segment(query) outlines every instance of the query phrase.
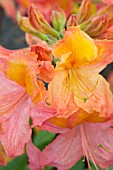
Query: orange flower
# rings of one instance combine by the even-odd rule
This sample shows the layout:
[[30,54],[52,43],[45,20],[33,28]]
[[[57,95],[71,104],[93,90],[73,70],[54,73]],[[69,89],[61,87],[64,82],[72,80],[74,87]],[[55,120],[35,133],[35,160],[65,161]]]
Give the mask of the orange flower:
[[106,81],[102,76],[98,74],[102,69],[106,67],[106,65],[113,61],[113,52],[111,47],[113,46],[113,41],[101,40],[95,40],[95,41],[79,29],[79,27],[71,27],[66,31],[63,39],[61,40],[54,46],[53,53],[54,56],[60,59],[60,62],[57,62],[57,65],[55,69],[56,73],[48,88],[49,90],[49,98],[47,102],[53,107],[57,109],[57,114],[56,118],[52,118],[51,121],[53,124],[65,127],[66,126],[74,126],[85,121],[90,122],[103,122],[107,120],[113,113],[113,106],[112,95],[109,89],[109,85]]

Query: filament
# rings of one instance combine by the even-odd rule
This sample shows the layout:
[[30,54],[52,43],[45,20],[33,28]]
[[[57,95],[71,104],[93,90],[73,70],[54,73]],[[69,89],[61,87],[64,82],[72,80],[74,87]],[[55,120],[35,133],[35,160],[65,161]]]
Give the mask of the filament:
[[[76,97],[85,102],[94,95],[94,91],[98,84],[98,79],[96,82],[93,88],[89,88],[86,82],[81,79],[79,75],[79,74],[76,73],[74,69],[70,69],[72,70],[69,70],[68,76],[67,80],[68,78],[68,83],[66,85],[69,90],[69,91],[73,92]],[[82,96],[84,95],[84,97]],[[83,92],[83,95],[82,94]]]
[[108,152],[113,153],[113,151],[108,149],[101,144],[98,146]]

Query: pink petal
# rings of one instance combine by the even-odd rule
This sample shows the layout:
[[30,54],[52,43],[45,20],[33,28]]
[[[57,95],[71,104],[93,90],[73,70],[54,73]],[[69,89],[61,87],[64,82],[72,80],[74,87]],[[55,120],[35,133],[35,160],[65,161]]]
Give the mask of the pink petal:
[[21,97],[24,97],[25,93],[25,89],[14,82],[6,78],[3,73],[0,72],[0,83],[1,81],[0,90],[0,109],[1,107],[0,112],[0,121],[2,124],[3,120],[3,119],[7,119],[11,116],[14,111],[14,114],[19,101],[23,98]]
[[50,144],[43,150],[40,159],[41,165],[44,166],[51,165],[56,167],[60,170],[66,170],[72,167],[82,156],[83,151],[82,148],[80,133],[79,129],[78,127],[68,131],[67,133],[61,134]]
[[40,128],[42,130],[46,130],[53,133],[64,133],[69,129],[67,128],[59,127],[53,124],[48,121],[45,121]]
[[[113,123],[108,122],[106,123],[93,123],[95,124],[85,123],[84,125],[80,125],[80,129],[82,127],[83,130],[81,132],[82,139],[84,147],[84,154],[88,153],[88,156],[91,161],[96,164],[101,168],[103,169],[105,168],[109,168],[109,166],[113,164],[113,141],[112,130],[111,125],[112,127]],[[98,147],[101,145],[106,149],[101,148],[103,147]]]
[[0,47],[0,57],[7,56],[8,58],[9,54],[16,52],[14,51],[18,51],[16,50],[9,50],[1,46]]
[[29,166],[30,170],[41,170],[42,168],[40,166],[39,159],[41,151],[36,147],[33,145],[31,141],[28,141],[30,142],[26,145],[27,153],[29,158],[28,162],[29,160]]
[[31,111],[31,117],[33,121],[33,126],[31,127],[38,126],[36,125],[41,126],[43,122],[55,116],[56,112],[56,110],[52,108],[51,108],[44,103],[39,103],[38,106],[36,106],[32,104]]
[[17,107],[13,110],[13,113],[11,117],[6,121],[2,124],[3,133],[2,134],[0,137],[1,142],[4,147],[5,150],[8,156],[13,157],[22,154],[24,150],[24,145],[29,141],[31,134],[31,129],[29,124],[30,110],[26,96],[19,102],[18,103]]

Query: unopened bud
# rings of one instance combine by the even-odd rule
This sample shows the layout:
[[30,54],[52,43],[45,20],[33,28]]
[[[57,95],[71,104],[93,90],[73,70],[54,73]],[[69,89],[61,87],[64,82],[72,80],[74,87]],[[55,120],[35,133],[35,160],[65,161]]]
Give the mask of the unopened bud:
[[35,4],[31,4],[29,8],[28,13],[29,20],[32,26],[37,30],[45,34],[50,35],[54,37],[58,37],[59,36],[58,32],[53,29],[48,23],[45,19],[43,15],[37,10],[36,6],[33,5]]
[[109,26],[113,25],[113,5],[107,5],[109,6],[105,6],[105,7],[100,9],[95,15],[96,16],[101,16],[105,14],[106,14],[106,15],[108,19],[108,24]]
[[55,6],[54,10],[52,12],[52,22],[53,26],[58,32],[62,32],[63,28],[64,29],[66,21],[66,16],[64,10],[59,7],[60,6]]
[[97,17],[96,17],[92,19],[92,21],[87,27],[84,31],[92,37],[95,38],[93,37],[98,37],[99,36],[105,32],[108,26],[108,23],[107,16],[105,15]]
[[22,17],[20,13],[21,12],[18,12],[17,17],[18,24],[21,30],[25,32],[30,33],[30,34],[39,38],[42,40],[46,40],[45,41],[49,38],[47,36],[38,31],[34,28],[32,27],[29,21],[28,17]]
[[91,0],[83,0],[83,1],[80,7],[77,15],[78,21],[79,24],[83,23],[85,21],[91,16],[92,11],[92,7]]
[[66,25],[67,27],[76,26],[78,25],[78,20],[76,14],[72,14],[69,18]]

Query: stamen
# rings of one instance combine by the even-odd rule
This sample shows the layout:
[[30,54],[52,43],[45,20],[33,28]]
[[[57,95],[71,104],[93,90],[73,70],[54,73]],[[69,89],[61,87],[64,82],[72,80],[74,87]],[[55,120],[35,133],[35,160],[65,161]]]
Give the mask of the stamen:
[[80,125],[80,128],[82,140],[82,144],[85,156],[86,156],[86,158],[88,165],[88,169],[92,169],[91,168],[89,160],[89,156],[91,160],[92,161],[96,169],[97,170],[99,170],[92,155],[90,151],[90,149],[88,145],[86,137],[88,135],[84,134],[86,133],[84,128],[86,128],[82,125]]
[[99,144],[99,147],[103,149],[108,152],[113,153],[113,151],[106,148],[101,144]]
[[82,162],[85,162],[85,156],[83,156]]
[[[66,85],[69,90],[69,91],[73,92],[75,96],[84,102],[85,102],[94,95],[94,91],[98,84],[98,80],[97,79],[96,83],[93,88],[90,89],[86,83],[86,82],[81,79],[74,69],[70,69],[68,74],[68,78],[66,79],[68,79],[68,83],[66,83]],[[84,98],[82,95],[82,94],[86,96]]]
[[82,99],[84,100],[84,104],[87,100],[87,98]]

